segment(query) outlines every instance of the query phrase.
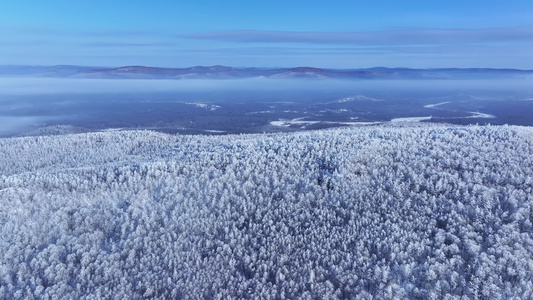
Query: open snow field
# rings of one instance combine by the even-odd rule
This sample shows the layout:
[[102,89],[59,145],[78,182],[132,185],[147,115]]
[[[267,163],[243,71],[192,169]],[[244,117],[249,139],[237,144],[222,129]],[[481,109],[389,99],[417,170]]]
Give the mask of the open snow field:
[[118,131],[0,139],[0,299],[114,299],[168,298],[329,299],[341,298],[382,299],[533,299],[533,128],[510,126],[405,125],[373,126],[272,134],[208,136],[169,135],[150,131]]

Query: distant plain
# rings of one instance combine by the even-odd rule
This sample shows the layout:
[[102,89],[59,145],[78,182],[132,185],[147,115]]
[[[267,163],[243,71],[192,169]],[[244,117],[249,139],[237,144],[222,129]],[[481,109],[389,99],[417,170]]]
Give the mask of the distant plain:
[[503,79],[467,80],[394,80],[276,79],[259,78],[245,79],[191,79],[183,80],[28,78],[3,78],[0,84],[0,137],[30,134],[40,128],[59,125],[68,125],[83,131],[93,131],[127,129],[147,129],[170,133],[193,134],[220,134],[253,133],[304,130],[344,126],[359,126],[391,122],[432,122],[458,124],[488,124],[533,125],[533,80],[528,78],[507,80]]

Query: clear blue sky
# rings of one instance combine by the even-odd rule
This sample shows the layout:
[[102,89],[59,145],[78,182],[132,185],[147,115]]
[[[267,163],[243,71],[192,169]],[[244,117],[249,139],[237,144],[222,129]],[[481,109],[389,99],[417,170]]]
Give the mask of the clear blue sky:
[[136,0],[124,1],[114,0],[0,0],[0,64],[56,65],[61,64],[108,66],[137,65],[180,67],[199,65],[214,65],[275,67],[306,66],[337,68],[358,68],[378,66],[397,67],[500,67],[533,69],[533,0],[502,1],[498,0],[396,1],[365,0],[359,1],[247,0],[192,0],[188,1]]

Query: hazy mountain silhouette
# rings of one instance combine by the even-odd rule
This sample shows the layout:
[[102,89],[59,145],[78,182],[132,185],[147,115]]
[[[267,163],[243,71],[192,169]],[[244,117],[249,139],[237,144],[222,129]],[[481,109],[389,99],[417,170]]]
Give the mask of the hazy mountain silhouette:
[[474,79],[497,78],[521,78],[533,76],[533,70],[505,69],[477,68],[442,68],[422,69],[377,67],[362,69],[328,69],[308,67],[284,68],[237,68],[217,65],[213,66],[197,66],[185,68],[167,68],[143,66],[125,66],[114,68],[59,65],[55,66],[36,66],[6,65],[0,67],[0,76],[48,77],[61,78],[129,79],[230,79],[263,77],[281,79],[301,78],[308,79]]

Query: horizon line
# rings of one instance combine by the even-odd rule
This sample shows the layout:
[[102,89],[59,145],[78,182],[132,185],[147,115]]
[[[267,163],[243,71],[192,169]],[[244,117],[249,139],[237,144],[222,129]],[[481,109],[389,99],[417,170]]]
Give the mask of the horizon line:
[[340,68],[318,67],[307,65],[285,67],[277,66],[240,66],[236,67],[225,65],[216,64],[212,65],[194,65],[186,67],[166,67],[146,65],[136,64],[112,66],[83,65],[69,64],[49,64],[51,65],[43,64],[0,64],[0,67],[77,67],[88,68],[111,69],[116,69],[129,67],[163,69],[176,69],[205,68],[221,67],[228,68],[239,69],[241,70],[254,68],[261,69],[294,69],[305,68],[325,70],[360,70],[383,69],[398,69],[421,70],[441,70],[446,69],[469,70],[505,70],[528,71],[533,71],[533,69],[524,69],[508,67],[433,67],[419,68],[403,66],[401,67],[394,67],[378,66],[361,68],[355,67]]

